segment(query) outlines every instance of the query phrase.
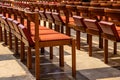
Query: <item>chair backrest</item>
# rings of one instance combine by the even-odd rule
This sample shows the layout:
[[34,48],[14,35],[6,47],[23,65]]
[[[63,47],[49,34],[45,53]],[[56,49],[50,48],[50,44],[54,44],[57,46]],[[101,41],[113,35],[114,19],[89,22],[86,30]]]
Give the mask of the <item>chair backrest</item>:
[[98,20],[88,19],[84,19],[84,22],[87,28],[87,29],[96,31],[100,31],[101,32],[102,31],[97,21]]
[[86,27],[83,21],[83,17],[77,16],[73,16],[74,21],[77,26],[85,26]]
[[27,31],[27,27],[26,29],[25,26],[21,24],[19,24],[18,27],[20,32],[22,36],[22,41],[28,46],[33,47],[35,45],[31,37],[31,34],[30,36],[28,29]]
[[12,23],[17,34],[20,34],[20,32],[18,28],[19,22],[15,20],[13,20]]
[[1,19],[1,23],[3,24],[5,29],[8,31],[10,31],[10,28],[6,20],[7,18],[3,16]]
[[[115,37],[116,40],[120,40],[119,36],[114,23],[110,22],[102,21],[100,21],[99,24],[104,34],[104,35],[108,36],[106,35],[110,35],[114,37]],[[108,37],[107,37],[108,39],[110,38]]]
[[59,13],[55,12],[52,13],[52,14],[55,21],[62,22],[63,22],[61,18]]
[[45,14],[47,18],[48,21],[50,22],[54,22],[54,19],[52,15],[52,12],[48,11],[46,11]]
[[47,18],[44,11],[39,11],[40,18],[44,20],[47,20]]
[[13,19],[9,18],[7,18],[7,21],[10,27],[12,33],[12,30],[16,31],[15,30],[15,29],[12,23]]
[[1,13],[0,16],[0,23],[2,28],[2,21],[1,23],[3,15]]

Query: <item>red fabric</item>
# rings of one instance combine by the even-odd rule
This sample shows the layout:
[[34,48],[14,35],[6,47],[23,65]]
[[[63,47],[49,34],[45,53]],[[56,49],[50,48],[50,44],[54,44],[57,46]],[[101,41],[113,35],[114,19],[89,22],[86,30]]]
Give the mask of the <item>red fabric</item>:
[[[56,32],[50,29],[44,29],[40,28],[39,31],[40,36],[41,35],[50,34],[55,34],[59,32]],[[34,35],[35,35],[35,30],[31,30],[31,34]]]
[[[39,40],[43,42],[46,41],[54,41],[58,40],[56,41],[61,40],[66,40],[70,39],[70,37],[63,34],[57,32],[53,30],[44,28],[43,30],[43,27],[41,27],[39,35]],[[26,28],[21,24],[18,25],[20,29],[20,31],[24,39],[28,40],[29,45],[32,47],[34,46],[34,40],[35,36],[31,36]],[[33,32],[34,34],[34,29]]]
[[[59,33],[55,33],[57,34],[51,34],[39,35],[39,36],[40,41],[44,42],[47,41],[55,41],[58,40],[56,41],[62,40],[66,40],[70,39],[70,37],[66,35]],[[32,36],[33,41],[34,40],[34,36]]]

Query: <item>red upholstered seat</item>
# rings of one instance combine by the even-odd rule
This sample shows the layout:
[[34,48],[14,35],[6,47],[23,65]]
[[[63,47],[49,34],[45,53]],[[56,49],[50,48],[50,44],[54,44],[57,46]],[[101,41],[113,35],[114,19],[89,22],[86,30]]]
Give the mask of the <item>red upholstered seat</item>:
[[71,38],[65,35],[60,33],[56,33],[56,31],[54,32],[57,34],[51,34],[39,35],[40,42],[41,40],[42,42],[45,41],[55,41],[58,40],[56,41],[61,40],[69,40]]
[[[40,30],[39,33],[40,35],[51,34],[55,34],[59,32],[56,32],[48,28],[40,27],[39,30]],[[35,30],[33,28],[31,31],[32,36],[33,35],[35,35]]]

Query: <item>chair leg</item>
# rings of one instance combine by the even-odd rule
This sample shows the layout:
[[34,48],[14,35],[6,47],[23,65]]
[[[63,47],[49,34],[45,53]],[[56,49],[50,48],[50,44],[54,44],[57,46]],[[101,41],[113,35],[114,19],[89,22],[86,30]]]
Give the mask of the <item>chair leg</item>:
[[66,26],[66,35],[70,36],[71,34],[70,35],[71,32],[70,27]]
[[46,21],[43,21],[43,26],[46,26]]
[[49,23],[49,28],[52,29],[52,23]]
[[23,42],[21,40],[21,48],[20,57],[21,61],[24,61],[25,59],[25,46]]
[[50,59],[53,59],[53,47],[50,47]]
[[44,47],[41,48],[41,53],[44,53],[45,51]]
[[89,34],[87,34],[87,45],[89,43],[89,39],[88,38]]
[[7,32],[4,28],[4,37],[5,45],[7,45]]
[[92,35],[88,35],[89,44],[88,42],[89,46],[89,56],[92,56]]
[[80,45],[81,47],[80,42],[80,31],[76,31],[76,40],[77,42],[76,46],[77,44],[77,49],[80,50]]
[[117,44],[118,43],[114,42],[114,54],[117,54]]
[[39,54],[40,54],[39,50],[39,46],[36,45],[35,48],[35,72],[36,80],[40,80],[40,59]]
[[104,39],[104,61],[107,65],[108,61],[108,40]]
[[103,49],[103,39],[100,35],[99,38],[99,48]]
[[60,67],[64,67],[64,53],[63,46],[59,46],[59,59]]
[[64,26],[63,25],[59,28],[61,28],[61,33],[65,34],[64,33]]
[[3,36],[2,31],[2,27],[0,25],[0,41],[3,41]]
[[55,31],[60,32],[60,28],[59,25],[55,25]]
[[72,40],[72,75],[75,79],[76,77],[76,53],[75,44],[75,40]]
[[31,49],[32,48],[28,47],[27,58],[27,65],[28,69],[31,69],[32,67],[32,58]]
[[12,35],[10,31],[9,34],[9,48],[12,49]]
[[15,54],[18,54],[18,39],[19,38],[15,37]]

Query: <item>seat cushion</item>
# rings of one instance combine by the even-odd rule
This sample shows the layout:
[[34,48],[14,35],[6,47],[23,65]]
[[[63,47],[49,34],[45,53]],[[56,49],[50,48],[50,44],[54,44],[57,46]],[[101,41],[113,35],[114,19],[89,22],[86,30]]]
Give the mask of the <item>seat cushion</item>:
[[[39,35],[39,40],[43,42],[48,41],[56,41],[63,40],[67,40],[72,39],[68,36],[60,33],[57,33],[53,34],[49,34]],[[33,35],[32,38],[34,40],[35,40]]]
[[[59,32],[56,32],[50,29],[47,29],[39,28],[39,35],[51,34],[55,34]],[[35,35],[35,30],[33,28],[31,31],[32,36]]]
[[66,40],[70,39],[70,37],[60,33],[56,33],[58,34],[50,34],[46,35],[48,34],[44,35],[40,35],[39,37],[40,41],[51,41],[62,40]]

